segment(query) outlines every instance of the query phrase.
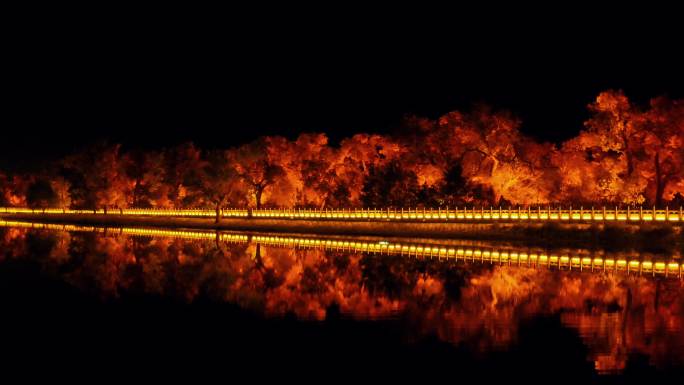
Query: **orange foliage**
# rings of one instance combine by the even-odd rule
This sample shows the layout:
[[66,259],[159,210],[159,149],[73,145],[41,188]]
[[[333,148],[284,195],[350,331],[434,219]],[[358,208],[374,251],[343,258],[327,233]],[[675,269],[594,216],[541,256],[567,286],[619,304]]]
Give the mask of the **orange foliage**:
[[[413,325],[410,335],[436,335],[448,343],[474,345],[479,352],[505,348],[516,342],[521,322],[541,315],[560,315],[561,324],[575,330],[588,348],[588,358],[599,372],[619,371],[626,367],[630,354],[637,353],[646,355],[654,367],[682,363],[681,350],[684,345],[684,283],[680,280],[655,280],[647,277],[547,270],[524,267],[466,265],[401,258],[325,252],[321,249],[303,250],[263,246],[256,244],[229,244],[210,242],[192,242],[163,238],[138,238],[77,233],[69,234],[40,231],[35,234],[51,247],[48,258],[39,259],[40,263],[50,265],[74,264],[61,275],[67,282],[105,297],[117,297],[123,292],[139,290],[149,294],[171,296],[189,302],[203,296],[232,303],[272,316],[292,314],[303,320],[325,320],[332,305],[343,314],[360,320],[403,316]],[[29,242],[37,237],[27,237],[29,229],[0,228],[0,258],[20,258],[27,255]],[[69,250],[79,250],[78,263],[73,264]],[[65,270],[47,266],[44,270],[57,272]],[[458,295],[453,295],[455,284]]]
[[[607,91],[599,94],[594,102],[588,106],[591,116],[578,136],[559,144],[539,143],[521,133],[522,122],[509,112],[480,107],[468,112],[452,111],[435,120],[417,117],[407,117],[400,130],[392,135],[357,134],[332,146],[324,133],[306,133],[293,140],[280,137],[263,137],[251,143],[223,151],[203,151],[189,143],[159,152],[122,152],[119,146],[98,146],[66,158],[57,170],[46,170],[44,175],[0,176],[0,195],[4,205],[25,206],[27,189],[38,179],[51,180],[56,203],[77,208],[128,207],[213,207],[217,205],[328,208],[359,207],[363,204],[385,206],[387,201],[408,200],[407,204],[423,206],[456,205],[540,205],[555,204],[596,205],[681,205],[684,195],[684,101],[655,98],[645,107],[634,105],[622,91]],[[384,191],[393,191],[393,200],[381,197]],[[382,179],[403,178],[406,182]]]

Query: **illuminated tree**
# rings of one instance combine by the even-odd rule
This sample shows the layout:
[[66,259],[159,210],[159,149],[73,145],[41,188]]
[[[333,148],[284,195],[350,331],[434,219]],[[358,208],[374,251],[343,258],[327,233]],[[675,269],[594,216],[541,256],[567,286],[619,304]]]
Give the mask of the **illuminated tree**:
[[[393,135],[357,134],[332,146],[323,133],[304,133],[294,141],[278,136],[265,137],[230,150],[205,153],[190,143],[159,151],[132,151],[124,154],[119,146],[97,145],[65,158],[54,174],[40,174],[41,178],[49,177],[51,190],[58,196],[55,205],[78,208],[115,207],[179,207],[236,205],[327,208],[394,205],[399,206],[514,205],[543,205],[557,203],[580,205],[611,205],[673,202],[684,194],[684,127],[683,102],[656,97],[647,109],[633,105],[621,91],[605,91],[589,106],[591,117],[577,136],[558,145],[537,142],[520,133],[521,122],[510,113],[481,106],[467,112],[452,111],[435,120],[408,115]],[[42,186],[35,175],[0,176],[0,204],[14,206],[45,205],[46,200],[38,197]],[[27,203],[28,188],[33,185],[30,196]]]
[[[489,108],[481,107],[469,114],[453,112],[441,117],[435,130],[439,139],[453,147],[449,150],[442,149],[443,156],[451,162],[460,163],[463,175],[473,187],[479,185],[493,192],[493,201],[488,204],[497,204],[502,200],[518,204],[537,204],[551,201],[552,184],[547,183],[550,175],[557,171],[547,163],[553,150],[552,146],[544,144],[537,144],[522,135],[519,130],[520,122],[507,112],[492,112]],[[479,203],[483,204],[487,201],[482,199]]]
[[2,188],[2,196],[0,199],[6,205],[17,207],[24,207],[27,205],[26,198],[27,189],[32,181],[31,178],[18,175],[15,175],[11,177],[4,177],[0,173],[0,188]]
[[664,199],[672,200],[677,192],[684,193],[684,189],[681,185],[684,180],[684,104],[680,101],[671,101],[666,98],[651,99],[651,108],[643,114],[643,129],[639,133],[640,156],[645,164],[639,166],[641,172],[650,182],[653,200],[656,205],[661,206]]
[[121,208],[128,207],[132,202],[132,194],[134,183],[126,174],[127,160],[121,153],[119,145],[98,145],[78,154],[68,157],[63,163],[64,170],[72,187],[72,197],[78,201],[77,206],[90,209],[99,208],[106,210],[116,207]]
[[244,183],[229,160],[229,154],[225,151],[217,150],[208,153],[207,161],[203,170],[201,181],[201,189],[206,200],[214,206],[216,213],[215,223],[220,221],[220,209],[227,203],[237,207],[242,206],[246,203]]
[[104,150],[94,164],[94,169],[88,174],[87,183],[91,190],[95,192],[96,207],[102,207],[106,210],[111,207],[126,208],[131,202],[133,183],[128,177],[125,172],[126,165],[125,159],[121,157],[119,144]]
[[71,204],[71,195],[70,190],[71,186],[69,182],[65,179],[61,177],[57,177],[50,181],[51,187],[55,195],[55,205],[62,208],[66,209],[70,208]]
[[384,166],[379,167],[371,166],[369,175],[366,179],[363,189],[362,201],[365,207],[414,207],[423,202],[420,201],[420,188],[415,173],[402,167],[396,160]]
[[168,187],[168,198],[174,207],[185,207],[195,205],[201,203],[202,195],[200,188],[201,184],[202,172],[206,164],[201,155],[201,151],[191,143],[186,143],[166,151],[164,155],[164,180]]
[[341,142],[335,165],[335,174],[340,183],[336,193],[344,192],[348,193],[348,201],[350,206],[358,206],[362,205],[361,198],[366,178],[370,173],[370,169],[380,169],[401,156],[403,149],[401,145],[390,138],[378,135],[358,134]]
[[262,197],[265,190],[274,184],[281,178],[285,176],[285,170],[277,161],[268,150],[270,142],[263,138],[256,141],[238,148],[230,151],[228,155],[232,166],[236,170],[237,174],[249,187],[250,191],[253,195],[256,208],[258,209],[262,207]]
[[126,160],[126,175],[133,181],[134,185],[132,191],[131,206],[145,208],[153,207],[166,208],[171,207],[171,201],[169,198],[170,189],[165,180],[166,170],[164,162],[164,153],[153,151],[134,151],[125,154]]
[[0,206],[7,206],[8,204],[7,195],[9,191],[9,183],[6,175],[0,171]]
[[594,136],[586,137],[595,139],[595,143],[605,152],[613,151],[619,154],[623,157],[626,164],[626,177],[630,177],[634,171],[634,143],[636,139],[635,134],[638,130],[635,126],[634,121],[634,117],[636,113],[633,109],[628,99],[622,91],[615,91],[611,90],[600,93],[594,102],[589,107],[594,114],[591,119],[584,124]]

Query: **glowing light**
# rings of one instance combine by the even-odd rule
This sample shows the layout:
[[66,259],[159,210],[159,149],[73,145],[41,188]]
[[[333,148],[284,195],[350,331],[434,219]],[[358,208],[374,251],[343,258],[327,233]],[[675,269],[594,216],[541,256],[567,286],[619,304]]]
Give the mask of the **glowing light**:
[[[454,221],[458,220],[493,221],[509,220],[516,221],[624,221],[645,222],[660,221],[679,222],[684,221],[682,210],[653,210],[649,209],[615,210],[604,208],[600,210],[582,211],[558,208],[535,212],[530,208],[525,209],[483,208],[479,210],[473,209],[440,209],[436,212],[432,210],[412,209],[394,209],[372,210],[358,209],[353,211],[341,210],[314,210],[296,211],[285,209],[274,210],[236,209],[221,209],[221,216],[225,218],[270,218],[356,220],[411,221],[419,220],[424,221]],[[77,210],[54,208],[40,209],[1,207],[0,213],[15,214],[58,215],[80,215],[137,216],[177,217],[212,218],[216,216],[215,209],[147,209],[133,208],[117,210],[109,210],[105,215],[104,210]]]
[[[524,266],[541,266],[551,268],[568,268],[572,270],[619,272],[634,274],[648,273],[681,278],[681,266],[678,262],[657,261],[633,259],[620,259],[572,255],[557,255],[502,248],[458,247],[449,247],[438,245],[426,245],[395,242],[384,240],[373,243],[325,238],[313,238],[273,235],[254,235],[226,233],[207,230],[185,230],[123,227],[118,229],[108,229],[107,234],[114,236],[119,235],[166,237],[189,239],[208,240],[213,241],[217,239],[227,242],[256,242],[274,246],[299,247],[348,250],[352,252],[360,252],[432,257],[441,256],[474,262],[505,263],[514,263]],[[7,220],[0,220],[0,226],[63,231],[105,232],[104,228],[71,224],[37,223]]]

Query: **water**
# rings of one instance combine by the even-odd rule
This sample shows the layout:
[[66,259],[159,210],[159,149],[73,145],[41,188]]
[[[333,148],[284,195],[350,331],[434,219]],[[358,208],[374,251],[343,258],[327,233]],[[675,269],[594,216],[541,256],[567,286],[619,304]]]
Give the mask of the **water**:
[[[68,357],[90,368],[107,369],[112,362],[129,362],[117,370],[139,366],[171,375],[170,368],[204,368],[198,372],[270,374],[288,378],[355,378],[373,373],[380,379],[452,375],[474,375],[481,379],[504,378],[610,381],[615,380],[680,380],[684,364],[684,283],[677,275],[557,265],[525,262],[507,263],[479,260],[472,254],[448,259],[433,251],[401,255],[387,252],[387,244],[428,245],[435,249],[495,250],[513,255],[577,255],[590,258],[678,261],[679,255],[659,255],[626,250],[547,250],[534,245],[427,239],[327,238],[268,234],[225,233],[179,232],[157,231],[154,237],[149,230],[51,226],[47,229],[28,228],[26,223],[0,228],[0,297],[2,312],[3,348],[20,361],[23,356],[35,362],[59,362],[67,347],[77,352]],[[369,251],[368,244],[379,245],[379,251]],[[311,377],[315,371],[328,377]]]

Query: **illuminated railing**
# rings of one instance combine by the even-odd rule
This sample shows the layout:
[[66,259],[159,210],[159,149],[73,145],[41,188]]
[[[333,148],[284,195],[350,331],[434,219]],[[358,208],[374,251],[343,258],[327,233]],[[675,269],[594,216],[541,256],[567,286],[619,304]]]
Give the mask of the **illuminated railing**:
[[684,264],[671,260],[643,260],[635,258],[627,258],[604,256],[574,255],[566,253],[554,253],[542,251],[517,250],[513,248],[497,248],[473,246],[404,243],[396,242],[325,238],[312,238],[274,235],[218,232],[214,231],[174,230],[151,228],[113,228],[107,229],[99,227],[64,224],[37,223],[0,220],[0,227],[13,227],[67,231],[94,232],[135,236],[158,237],[168,237],[192,240],[217,240],[229,243],[258,243],[269,246],[363,253],[460,260],[467,262],[473,262],[569,270],[604,272],[615,272],[656,275],[683,278]]
[[[334,210],[296,209],[221,209],[221,217],[226,218],[296,219],[314,220],[399,221],[461,222],[476,221],[482,222],[515,221],[591,222],[660,222],[679,223],[684,222],[684,211],[681,206],[677,209],[633,208],[621,209],[617,208],[585,209],[540,207],[498,208],[482,208],[394,209],[338,209]],[[145,216],[203,218],[216,217],[216,211],[204,209],[124,209],[92,210],[5,208],[0,208],[0,213],[48,215],[67,214],[90,214],[120,216]]]
[[[55,208],[39,209],[2,207],[0,213],[19,214],[34,214],[38,215],[43,214],[57,215],[72,214],[93,214],[119,216],[146,216],[169,217],[216,217],[216,211],[207,209],[140,209],[136,208],[120,209],[108,209],[105,213],[105,209],[91,210],[57,209]],[[223,217],[247,217],[249,212],[247,209],[222,209],[221,213]]]
[[89,232],[104,232],[105,229],[101,227],[89,226],[78,225],[72,224],[62,224],[40,223],[29,222],[15,221],[10,221],[0,220],[0,227],[28,228],[31,229],[42,229],[64,231]]
[[[31,229],[64,231],[75,232],[88,232],[107,233],[111,235],[118,234],[136,236],[165,237],[187,239],[201,239],[214,240],[217,236],[217,232],[212,230],[183,230],[152,228],[140,228],[116,227],[110,228],[69,224],[42,223],[19,221],[10,221],[0,220],[0,227],[10,227]],[[243,241],[247,241],[246,235]]]
[[413,221],[417,220],[426,221],[529,221],[636,221],[679,222],[684,221],[684,214],[682,208],[674,210],[668,208],[661,210],[640,208],[636,209],[610,209],[606,208],[598,209],[573,209],[530,207],[513,209],[505,208],[405,209],[361,209],[339,210],[302,210],[298,209],[252,210],[252,216],[259,218],[331,219],[336,220],[382,220]]

